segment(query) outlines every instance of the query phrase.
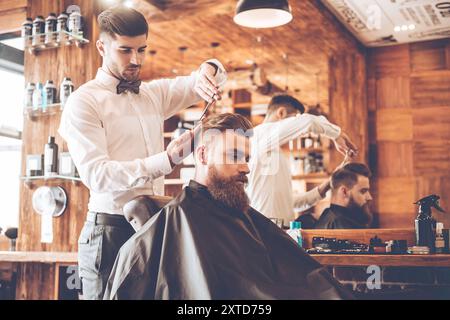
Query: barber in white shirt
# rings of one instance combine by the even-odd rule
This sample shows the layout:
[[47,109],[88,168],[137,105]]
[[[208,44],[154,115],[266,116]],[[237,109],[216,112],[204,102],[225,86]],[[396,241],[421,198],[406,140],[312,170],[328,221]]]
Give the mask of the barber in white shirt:
[[84,299],[101,299],[118,251],[124,242],[135,232],[123,215],[122,206],[137,196],[143,195],[164,194],[163,178],[188,154],[180,155],[180,150],[191,143],[191,135],[187,133],[172,141],[164,152],[163,122],[181,110],[202,100],[221,99],[217,84],[218,77],[227,77],[224,68],[217,60],[208,60],[189,76],[141,83],[139,79],[141,65],[145,59],[148,25],[143,15],[132,9],[121,6],[106,10],[99,15],[100,38],[96,44],[99,52],[103,58],[103,63],[95,78],[83,85],[71,95],[63,112],[59,132],[65,141],[83,182],[90,190],[87,220],[79,238],[78,260]]
[[280,150],[280,146],[292,140],[309,133],[321,134],[333,140],[338,151],[344,154],[356,155],[357,149],[346,134],[337,126],[332,124],[324,117],[304,113],[305,109],[301,102],[289,95],[281,94],[273,97],[269,103],[267,113],[263,123],[255,127],[253,133],[251,155],[249,165],[250,169],[249,180],[246,190],[251,202],[251,206],[266,216],[272,218],[281,218],[285,225],[294,219],[294,207],[306,210],[322,199],[329,188],[330,183],[326,182],[294,199],[292,188],[292,180],[289,162]]

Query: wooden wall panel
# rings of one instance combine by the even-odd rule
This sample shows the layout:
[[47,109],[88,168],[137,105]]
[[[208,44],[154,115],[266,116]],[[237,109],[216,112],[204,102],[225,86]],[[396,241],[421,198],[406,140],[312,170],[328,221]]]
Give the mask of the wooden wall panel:
[[411,67],[411,71],[439,70],[447,68],[446,59],[446,50],[447,46],[450,42],[450,39],[442,39],[444,40],[430,41],[413,44],[411,44],[411,52],[410,57]]
[[414,175],[419,176],[433,175],[436,176],[449,176],[450,172],[450,140],[444,141],[429,140],[427,141],[414,141]]
[[413,202],[415,202],[415,179],[411,177],[391,177],[387,178],[378,178],[379,197],[377,200],[377,205],[381,213],[382,212],[394,212],[399,213],[410,212],[414,212],[414,207]]
[[[379,141],[377,147],[377,166],[376,175],[381,178],[386,177],[393,177],[414,176],[413,142],[391,142]],[[393,161],[392,156],[395,154],[400,161]]]
[[[28,9],[28,16],[34,17],[38,15],[46,16],[51,12],[60,13],[70,5],[78,5],[86,21],[86,34],[91,43],[81,49],[74,46],[40,52],[36,55],[25,53],[25,76],[26,82],[44,82],[51,79],[59,86],[65,76],[70,76],[76,88],[95,77],[97,70],[101,65],[101,58],[97,52],[95,42],[98,33],[95,14],[97,11],[96,2],[88,0],[72,0],[58,1],[32,0]],[[74,184],[68,181],[60,184],[66,190],[69,200],[68,208],[62,216],[53,219],[53,227],[54,239],[52,244],[44,244],[40,242],[41,217],[33,211],[31,200],[36,187],[44,183],[40,182],[31,188],[25,184],[21,185],[18,250],[43,251],[77,251],[77,240],[87,213],[88,191],[82,184]],[[60,114],[40,118],[35,121],[25,118],[23,131],[22,168],[22,175],[25,175],[25,163],[26,155],[30,154],[43,153],[49,135],[56,136],[56,142],[59,146],[59,152],[67,151],[67,147],[57,132],[60,120]]]
[[[441,202],[443,206],[450,203],[450,194],[448,181],[450,181],[450,52],[450,39],[370,50],[368,60],[368,83],[376,81],[375,88],[369,89],[376,94],[375,121],[369,122],[370,140],[376,153],[375,175],[372,179],[374,202],[372,207],[381,227],[411,227],[417,210],[411,203],[428,194],[439,194],[442,198]],[[446,226],[450,226],[450,215],[440,214],[436,212],[434,216]],[[395,63],[399,63],[399,70],[394,70]]]
[[394,46],[372,49],[369,53],[368,67],[369,67],[368,73],[369,77],[377,79],[385,77],[405,76],[409,76],[410,70],[409,49],[409,45],[400,45],[398,46]]
[[376,137],[377,141],[407,141],[412,140],[413,136],[413,120],[412,113],[411,109],[405,108],[402,109],[398,108],[393,109],[381,109],[377,111],[376,122]]
[[10,243],[9,239],[4,236],[5,235],[0,235],[0,251],[5,251],[9,250],[10,244]]
[[0,1],[0,12],[9,10],[22,8],[26,8],[28,4],[28,0],[4,0]]
[[[329,63],[329,82],[330,118],[331,122],[338,124],[344,132],[346,132],[358,146],[360,153],[358,157],[360,161],[367,162],[368,158],[368,126],[367,128],[368,117],[366,88],[366,78],[365,57],[361,54],[357,53],[351,54],[349,53],[331,56]],[[334,149],[330,153],[330,170],[333,170],[342,161],[343,156]]]
[[17,8],[19,9],[15,9],[6,11],[0,11],[0,34],[13,32],[18,31],[20,30],[21,26],[21,25],[26,18],[27,17],[26,12],[27,14],[26,8]]
[[431,73],[412,77],[411,80],[411,101],[412,107],[417,108],[437,107],[446,106],[450,106],[450,70],[446,70]]
[[410,104],[410,86],[409,77],[387,77],[376,80],[376,101],[377,109],[388,108],[409,108]]
[[369,112],[374,112],[377,108],[377,83],[375,79],[374,78],[370,78],[368,79],[367,80],[367,107]]
[[53,276],[55,272],[55,265],[51,264],[29,263],[21,263],[18,265],[17,276],[16,299],[19,300],[51,300],[54,296],[54,290],[55,282]]
[[412,109],[414,132],[413,136],[415,140],[434,141],[439,140],[450,141],[450,103],[448,106],[442,107],[418,108]]

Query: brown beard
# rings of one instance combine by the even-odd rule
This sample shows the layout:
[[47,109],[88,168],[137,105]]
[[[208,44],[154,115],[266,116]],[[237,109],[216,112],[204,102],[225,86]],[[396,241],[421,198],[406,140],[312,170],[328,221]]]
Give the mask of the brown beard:
[[247,181],[246,175],[241,175],[236,177],[226,178],[221,177],[218,172],[213,166],[210,169],[208,189],[213,198],[229,207],[233,208],[242,212],[246,213],[250,207],[250,202],[248,197],[245,191],[244,186],[237,181]]
[[367,226],[368,227],[371,225],[373,218],[372,214],[369,207],[369,203],[365,203],[363,206],[359,206],[354,200],[353,198],[350,198],[350,202],[348,206],[348,208],[353,210],[353,211],[358,213],[357,217],[359,222]]

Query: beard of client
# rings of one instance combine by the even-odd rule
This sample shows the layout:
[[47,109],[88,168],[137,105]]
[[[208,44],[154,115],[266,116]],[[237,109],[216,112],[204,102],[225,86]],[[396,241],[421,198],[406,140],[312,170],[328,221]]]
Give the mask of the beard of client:
[[266,217],[249,206],[249,200],[244,190],[247,181],[250,140],[252,125],[245,117],[233,114],[219,114],[203,120],[202,131],[196,141],[194,152],[196,167],[195,179],[190,181],[180,194],[143,225],[141,229],[121,248],[109,279],[104,299],[181,299],[185,300],[210,299],[344,299],[353,297],[324,268],[307,254],[282,230]]

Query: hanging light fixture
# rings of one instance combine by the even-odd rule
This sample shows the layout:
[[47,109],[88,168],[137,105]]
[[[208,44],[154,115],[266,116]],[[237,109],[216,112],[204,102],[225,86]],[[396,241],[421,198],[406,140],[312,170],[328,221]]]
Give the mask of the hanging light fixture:
[[257,28],[268,28],[280,26],[289,23],[293,18],[291,10],[287,0],[240,0],[237,5],[236,9],[236,13],[234,17],[234,22],[239,25],[246,27]]

